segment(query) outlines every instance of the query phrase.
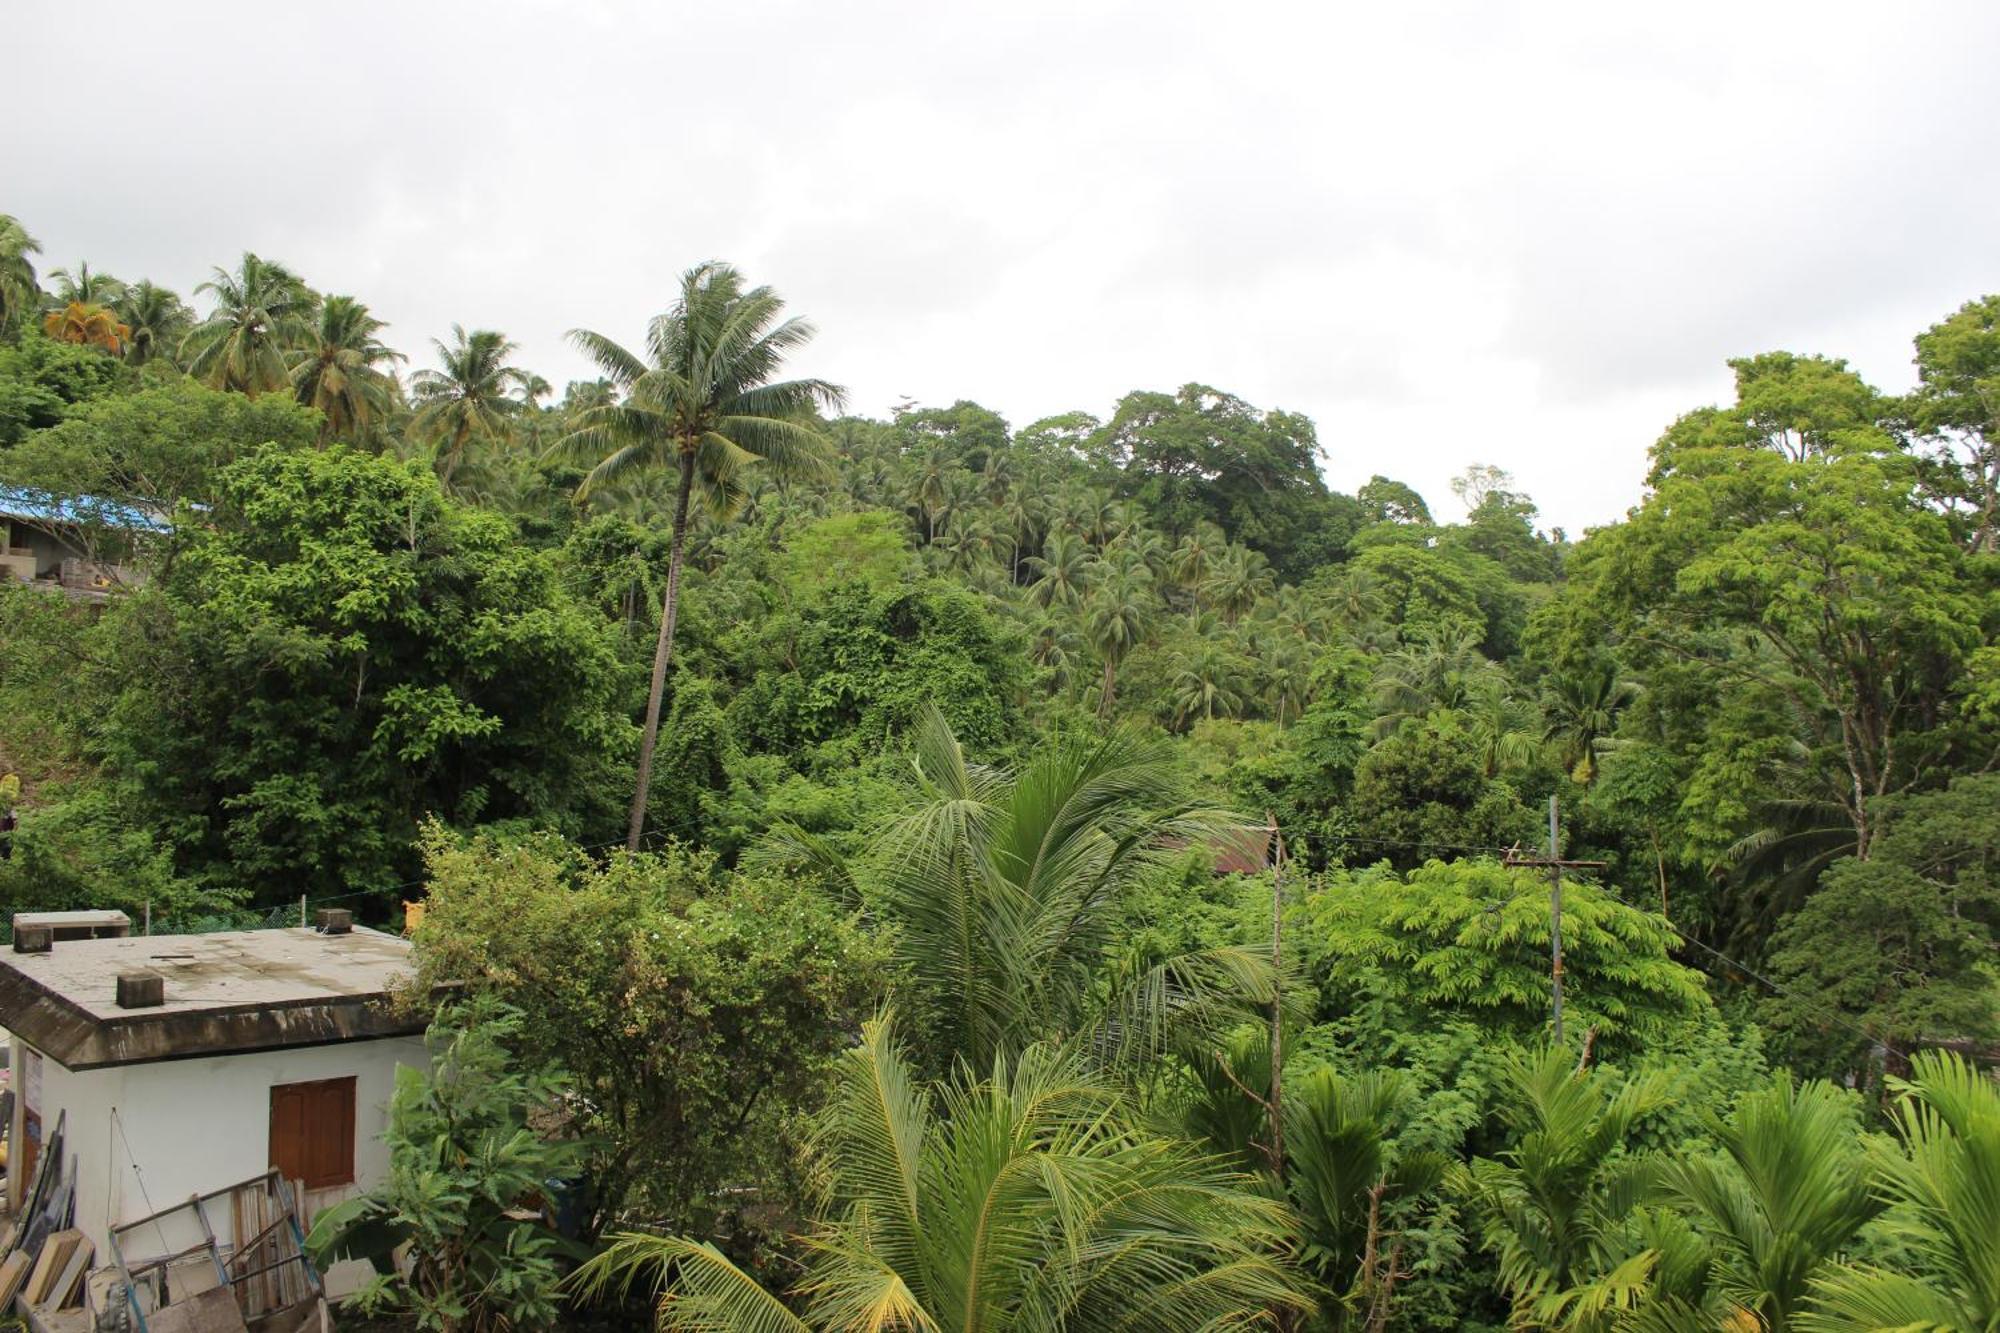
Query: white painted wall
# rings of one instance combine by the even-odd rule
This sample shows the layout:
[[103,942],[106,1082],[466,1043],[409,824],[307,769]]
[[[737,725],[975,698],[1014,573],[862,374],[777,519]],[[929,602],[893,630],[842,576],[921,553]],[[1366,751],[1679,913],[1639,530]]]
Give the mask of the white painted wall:
[[[311,1192],[303,1202],[308,1226],[313,1212],[380,1182],[388,1174],[387,1109],[398,1064],[427,1067],[422,1039],[412,1036],[77,1071],[44,1057],[39,1108],[45,1143],[60,1113],[66,1112],[67,1150],[77,1167],[76,1225],[90,1236],[106,1260],[108,1228],[263,1173],[269,1166],[269,1088],[275,1085],[351,1076],[356,1078],[355,1186]],[[327,1274],[330,1295],[352,1290],[353,1273]],[[24,1044],[16,1038],[14,1064],[20,1068]]]

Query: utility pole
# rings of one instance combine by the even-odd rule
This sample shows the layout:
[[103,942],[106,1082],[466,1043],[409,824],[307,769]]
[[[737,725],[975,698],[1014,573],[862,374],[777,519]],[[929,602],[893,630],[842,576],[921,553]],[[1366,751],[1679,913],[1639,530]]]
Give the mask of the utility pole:
[[1271,1079],[1267,1104],[1274,1171],[1280,1181],[1284,1178],[1282,1103],[1283,1046],[1282,941],[1284,846],[1275,815],[1267,812],[1268,829],[1273,851],[1272,940],[1273,990],[1270,1024]]
[[1563,1044],[1563,979],[1564,973],[1562,935],[1562,870],[1567,869],[1604,869],[1608,862],[1567,860],[1560,859],[1558,798],[1552,793],[1548,806],[1548,839],[1546,856],[1541,858],[1522,857],[1513,852],[1507,854],[1502,864],[1510,867],[1547,868],[1550,874],[1551,908],[1551,981],[1553,1036],[1558,1045]]

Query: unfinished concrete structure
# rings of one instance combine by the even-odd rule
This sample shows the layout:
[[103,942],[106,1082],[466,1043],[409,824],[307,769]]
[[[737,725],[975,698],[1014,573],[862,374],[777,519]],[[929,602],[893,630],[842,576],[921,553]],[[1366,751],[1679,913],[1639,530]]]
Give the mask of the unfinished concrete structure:
[[[325,930],[301,928],[194,935],[57,940],[16,937],[16,951],[0,953],[0,1025],[12,1032],[15,1097],[8,1204],[17,1206],[43,1134],[62,1114],[75,1174],[75,1224],[105,1253],[109,1228],[276,1167],[298,1190],[303,1217],[383,1180],[389,1166],[383,1136],[397,1065],[423,1066],[425,1016],[392,1002],[413,975],[407,940],[345,924],[340,913]],[[331,1294],[346,1284],[328,1274]]]

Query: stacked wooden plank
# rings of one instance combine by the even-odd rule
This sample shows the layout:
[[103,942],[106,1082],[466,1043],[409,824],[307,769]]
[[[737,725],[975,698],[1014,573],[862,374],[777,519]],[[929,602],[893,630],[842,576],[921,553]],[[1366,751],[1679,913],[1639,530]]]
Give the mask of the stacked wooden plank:
[[94,1258],[94,1246],[81,1231],[73,1229],[75,1206],[75,1167],[67,1152],[65,1115],[59,1114],[54,1128],[40,1148],[35,1171],[14,1221],[0,1235],[0,1311],[11,1308],[17,1299],[34,1306],[59,1309],[81,1302],[85,1277]]

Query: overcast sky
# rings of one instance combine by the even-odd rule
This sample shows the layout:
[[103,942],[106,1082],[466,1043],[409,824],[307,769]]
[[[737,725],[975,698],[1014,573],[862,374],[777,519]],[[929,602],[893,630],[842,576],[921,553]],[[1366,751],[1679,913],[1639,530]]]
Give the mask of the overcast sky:
[[796,368],[847,384],[854,411],[975,398],[1019,424],[1073,408],[1105,416],[1122,393],[1197,380],[1316,419],[1330,483],[1349,490],[1377,471],[1409,481],[1454,515],[1447,480],[1474,461],[1501,464],[1570,531],[1615,518],[1638,497],[1646,447],[1678,412],[1728,396],[1727,357],[1778,348],[1845,356],[1883,389],[1908,387],[1911,334],[2000,285],[1999,4],[1218,4],[563,3],[110,4],[4,2],[0,19],[0,203],[44,242],[43,271],[77,261],[184,291],[247,248],[369,302],[416,365],[453,322],[504,330],[557,388],[584,370],[562,333],[581,324],[630,342],[694,261],[724,257],[779,289],[821,332]]

